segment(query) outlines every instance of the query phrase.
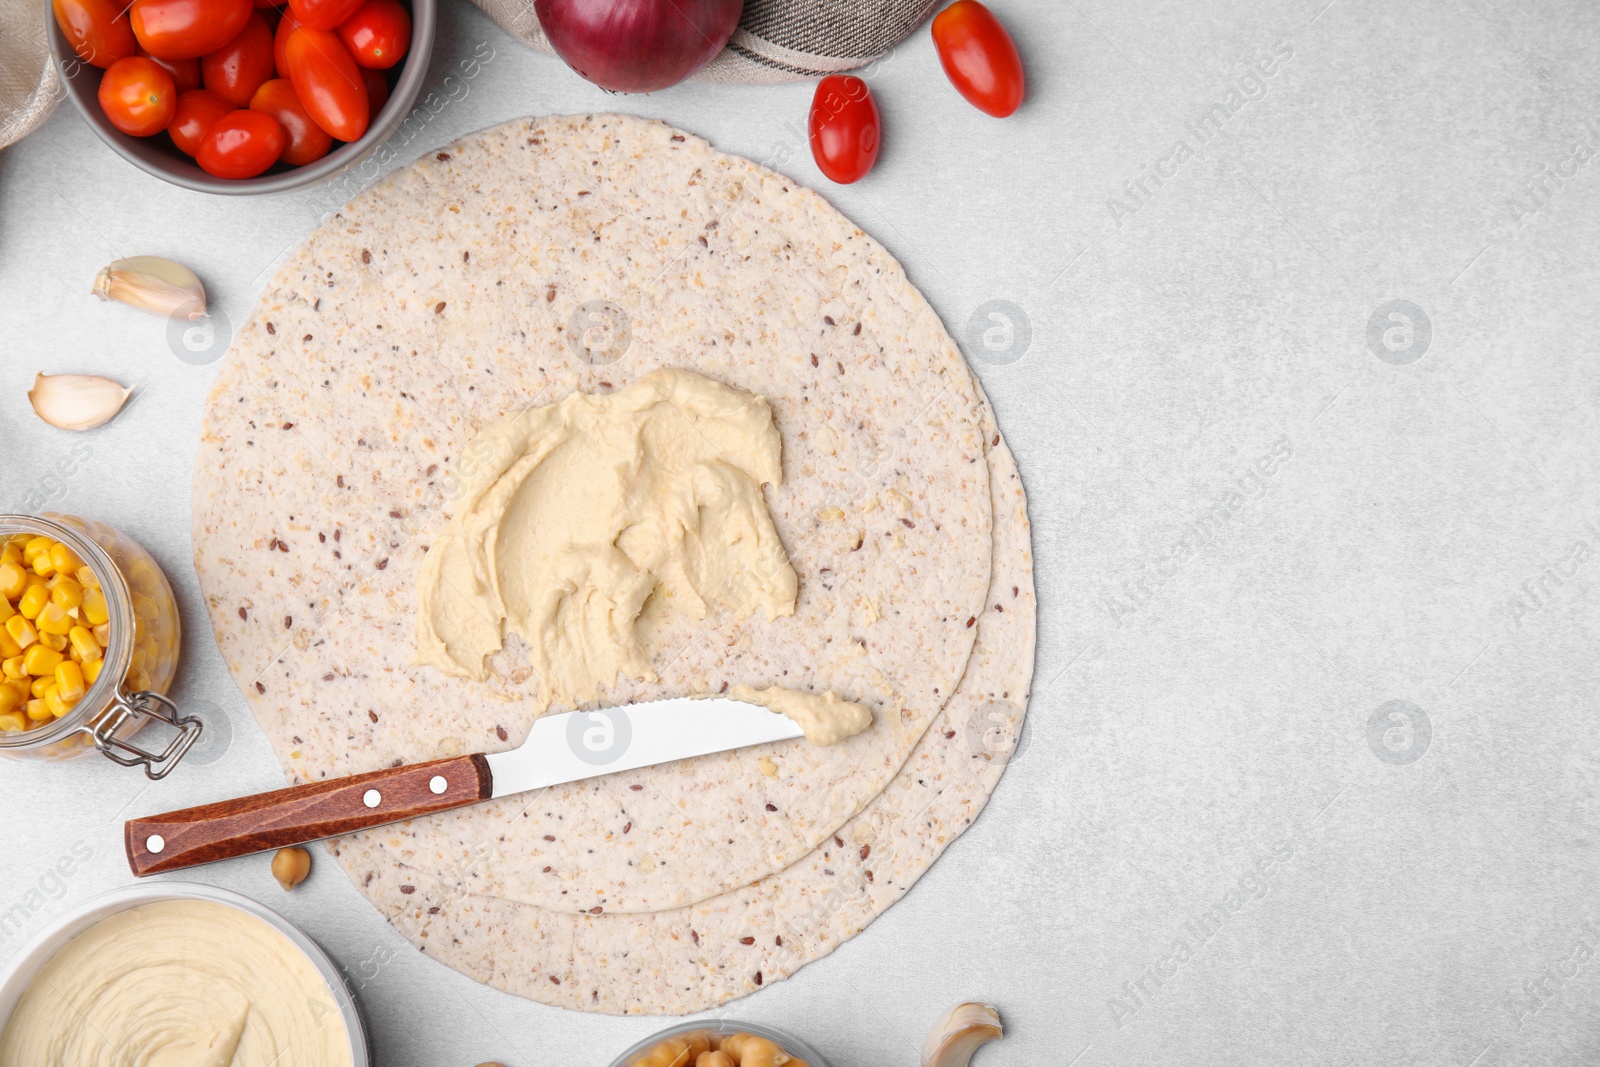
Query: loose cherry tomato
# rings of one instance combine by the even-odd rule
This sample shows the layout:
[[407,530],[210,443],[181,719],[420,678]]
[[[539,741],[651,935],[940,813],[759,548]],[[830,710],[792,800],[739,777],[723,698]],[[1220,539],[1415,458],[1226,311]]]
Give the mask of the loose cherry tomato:
[[366,68],[389,69],[399,62],[408,49],[411,36],[411,17],[406,8],[396,0],[367,0],[338,27],[338,33],[358,64]]
[[358,140],[366,131],[370,117],[368,96],[360,70],[336,33],[302,25],[291,33],[285,45],[285,54],[293,87],[306,110],[319,125],[335,138],[346,142]]
[[289,74],[285,53],[285,49],[288,37],[300,24],[289,9],[284,9],[274,35],[274,64],[277,76],[287,78]]
[[227,101],[209,90],[197,89],[181,93],[178,97],[175,111],[167,132],[178,149],[192,158],[196,155],[204,136],[216,122],[237,110]]
[[261,14],[252,12],[240,33],[225,46],[203,57],[201,67],[205,88],[214,92],[239,108],[247,107],[256,90],[273,76],[273,35]]
[[1018,110],[1024,96],[1024,77],[1020,58],[1011,37],[987,7],[978,0],[957,0],[932,19],[931,33],[944,70],[951,83],[967,101],[991,116],[1006,117]]
[[370,68],[362,68],[363,79],[368,95],[370,116],[375,119],[388,100],[390,93],[390,87],[386,77],[382,71]]
[[113,63],[102,75],[98,93],[98,99],[103,112],[117,129],[132,136],[145,137],[161,132],[169,125],[175,109],[177,95],[172,75],[151,60],[140,56],[130,56]]
[[333,30],[353,14],[362,4],[364,0],[289,0],[289,6],[301,24],[315,29]]
[[168,59],[197,58],[221,48],[239,34],[252,12],[251,0],[133,0],[130,16],[133,30],[140,44],[150,55]]
[[173,77],[176,91],[180,94],[199,88],[201,83],[200,62],[194,59],[168,60],[153,56],[141,49],[136,54],[150,59],[165,70]]
[[870,171],[876,160],[879,146],[880,124],[879,114],[869,87],[862,79],[849,75],[830,75],[820,81],[815,92],[809,120],[809,137],[813,156],[819,168],[832,181],[842,184],[855,182]]
[[59,28],[80,59],[94,66],[107,68],[118,60],[135,54],[137,45],[124,5],[113,0],[53,0],[52,7]]
[[286,133],[286,144],[279,158],[284,163],[295,166],[309,163],[327,154],[332,144],[332,137],[313,120],[296,94],[290,81],[280,78],[267,81],[256,91],[249,105],[251,110],[271,115],[283,125]]
[[278,160],[285,147],[287,137],[283,126],[276,118],[258,111],[242,110],[233,112],[214,123],[203,137],[195,160],[204,171],[218,177],[239,179],[253,177],[267,170]]

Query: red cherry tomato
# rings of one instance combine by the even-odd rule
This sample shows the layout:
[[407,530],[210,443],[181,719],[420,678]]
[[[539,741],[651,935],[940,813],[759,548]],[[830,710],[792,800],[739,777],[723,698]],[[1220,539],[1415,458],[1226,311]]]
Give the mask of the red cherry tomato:
[[285,50],[288,37],[300,24],[295,18],[290,10],[284,9],[274,35],[274,65],[277,76],[286,78],[289,76]]
[[124,5],[113,0],[53,0],[52,7],[59,28],[80,59],[94,66],[107,68],[118,60],[135,54],[137,45]]
[[205,88],[218,94],[236,107],[246,107],[257,89],[273,76],[273,35],[261,14],[252,12],[240,33],[225,46],[203,57],[201,67]]
[[1021,104],[1024,93],[1024,77],[1020,58],[1011,37],[991,12],[978,0],[957,0],[932,19],[931,33],[944,70],[951,83],[967,101],[991,116],[1005,117],[1014,113]]
[[151,55],[167,59],[197,58],[221,48],[239,34],[251,14],[251,0],[133,0],[130,15],[132,28],[142,48]]
[[353,14],[362,4],[363,0],[289,0],[289,6],[301,24],[315,29],[333,30]]
[[216,122],[237,110],[227,101],[209,90],[197,89],[181,93],[178,97],[173,117],[167,131],[176,147],[188,156],[195,156],[205,135]]
[[218,177],[239,179],[253,177],[267,170],[278,160],[285,147],[287,137],[284,128],[276,118],[258,111],[238,110],[216,121],[203,137],[195,160],[204,171]]
[[201,83],[200,64],[197,59],[168,60],[153,56],[141,49],[136,54],[150,59],[165,70],[173,77],[176,91],[180,94],[199,88]]
[[148,58],[132,56],[117,61],[102,74],[98,95],[99,104],[106,116],[117,129],[132,136],[145,137],[161,132],[169,125],[175,109],[177,95],[172,76]]
[[830,75],[820,80],[814,95],[809,121],[809,136],[813,156],[819,168],[832,181],[842,184],[853,183],[869,172],[877,159],[880,131],[879,113],[869,87],[862,79],[849,75]]
[[319,125],[335,138],[346,142],[358,140],[366,131],[370,118],[368,97],[361,71],[337,35],[331,31],[314,29],[302,25],[291,33],[286,43],[285,54],[293,87],[306,110]]
[[390,93],[390,87],[386,77],[382,71],[370,68],[362,68],[363,79],[368,95],[370,116],[375,119],[388,100]]
[[284,127],[287,140],[279,159],[288,165],[299,166],[311,162],[327,154],[332,145],[332,137],[313,120],[295,93],[290,80],[280,78],[267,81],[256,91],[249,105],[251,110],[270,115],[278,120]]
[[396,0],[366,0],[338,29],[338,33],[358,64],[366,68],[389,69],[399,62],[408,49],[411,36],[411,17],[406,8]]

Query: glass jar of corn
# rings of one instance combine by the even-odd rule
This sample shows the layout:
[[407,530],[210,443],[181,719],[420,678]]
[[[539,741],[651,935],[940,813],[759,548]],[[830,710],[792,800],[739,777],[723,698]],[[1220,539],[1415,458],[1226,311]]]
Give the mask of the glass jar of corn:
[[[0,515],[0,757],[65,761],[95,750],[126,766],[143,766],[148,777],[161,778],[176,764],[198,736],[202,725],[195,717],[181,717],[165,695],[176,671],[181,632],[176,603],[165,575],[145,548],[112,526],[68,515],[50,514],[38,516]],[[134,736],[154,719],[166,723],[170,735],[161,752],[149,751],[133,743]]]

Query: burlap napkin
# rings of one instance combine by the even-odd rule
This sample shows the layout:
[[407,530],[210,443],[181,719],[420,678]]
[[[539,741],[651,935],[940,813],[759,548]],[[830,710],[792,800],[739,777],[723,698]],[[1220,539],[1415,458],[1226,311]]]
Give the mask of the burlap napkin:
[[0,0],[0,149],[13,143],[42,123],[61,96],[57,74],[49,59],[44,20],[51,8],[41,0]]
[[[739,26],[727,47],[708,66],[695,75],[695,79],[725,83],[771,83],[813,78],[865,66],[882,57],[916,28],[942,0],[746,0]],[[510,34],[538,49],[551,51],[535,16],[531,0],[473,0]]]

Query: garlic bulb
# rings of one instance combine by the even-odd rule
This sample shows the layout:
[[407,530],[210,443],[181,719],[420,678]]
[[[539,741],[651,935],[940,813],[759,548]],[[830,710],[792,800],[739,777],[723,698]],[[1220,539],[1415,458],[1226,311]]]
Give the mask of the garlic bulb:
[[59,428],[78,431],[91,429],[107,422],[120,411],[132,390],[107,377],[71,374],[50,375],[38,373],[28,396],[35,411],[41,419]]
[[1002,1037],[1001,1022],[996,1008],[982,1003],[970,1002],[958,1005],[945,1014],[932,1028],[925,1043],[922,1055],[922,1067],[967,1067],[972,1056],[978,1047],[987,1041]]
[[150,256],[136,256],[115,261],[100,271],[96,277],[92,292],[103,299],[115,300],[136,308],[169,317],[179,316],[191,320],[203,318],[206,312],[206,294],[198,277],[186,266],[165,258]]

